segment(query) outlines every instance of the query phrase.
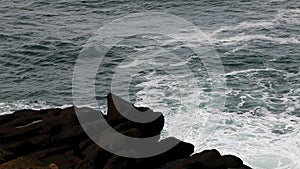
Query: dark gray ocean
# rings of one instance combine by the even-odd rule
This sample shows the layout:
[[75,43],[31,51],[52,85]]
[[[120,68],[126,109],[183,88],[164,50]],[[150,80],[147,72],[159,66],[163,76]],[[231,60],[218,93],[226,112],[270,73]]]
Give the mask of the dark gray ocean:
[[[166,117],[166,124],[163,136],[175,136],[196,145],[196,152],[208,148],[216,148],[223,154],[235,154],[241,157],[249,165],[259,169],[296,169],[300,168],[299,156],[300,152],[300,0],[258,0],[248,1],[244,0],[170,1],[113,1],[83,0],[1,0],[0,5],[0,114],[10,113],[16,110],[25,109],[38,109],[54,107],[65,107],[73,104],[72,91],[72,80],[74,67],[78,56],[83,46],[93,35],[98,29],[116,19],[121,18],[129,14],[152,11],[171,14],[184,19],[198,27],[207,37],[220,58],[225,73],[221,75],[226,81],[226,87],[223,94],[226,98],[225,107],[221,110],[214,107],[209,98],[214,94],[210,88],[209,77],[200,61],[178,41],[162,38],[157,35],[143,35],[129,38],[119,45],[112,48],[106,55],[107,61],[101,65],[103,69],[99,69],[95,82],[97,99],[101,110],[105,112],[106,102],[105,97],[108,92],[115,68],[120,64],[120,60],[133,53],[144,49],[155,48],[155,45],[139,45],[140,42],[159,41],[158,46],[173,51],[184,60],[176,65],[187,64],[194,70],[199,69],[200,73],[196,75],[200,86],[198,91],[186,90],[190,79],[179,71],[177,75],[185,80],[177,82],[165,72],[157,70],[148,70],[137,72],[134,77],[129,89],[131,101],[141,105],[149,106],[155,110],[163,112]],[[133,60],[123,63],[122,67],[135,66],[149,60]],[[158,64],[163,61],[157,60],[151,60],[154,64]],[[182,100],[188,100],[187,105],[182,105]]]

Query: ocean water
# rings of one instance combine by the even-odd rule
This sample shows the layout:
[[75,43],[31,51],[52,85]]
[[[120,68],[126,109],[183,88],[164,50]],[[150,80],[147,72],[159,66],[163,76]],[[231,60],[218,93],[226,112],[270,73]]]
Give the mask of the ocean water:
[[[163,113],[166,118],[166,124],[161,137],[174,136],[194,144],[197,152],[210,148],[216,148],[223,154],[234,154],[239,156],[251,167],[261,169],[300,169],[300,69],[300,1],[277,0],[229,1],[113,1],[100,2],[95,0],[80,0],[76,1],[66,0],[49,1],[17,0],[1,0],[0,5],[0,114],[10,113],[16,110],[27,108],[36,109],[55,107],[65,107],[73,104],[72,91],[72,77],[77,58],[83,46],[99,28],[119,18],[133,13],[153,11],[172,14],[193,23],[205,34],[220,57],[224,72],[221,76],[226,79],[226,86],[217,92],[213,92],[212,87],[213,82],[210,78],[204,65],[189,49],[180,42],[180,38],[170,39],[157,35],[138,35],[127,39],[111,49],[100,66],[95,80],[97,101],[100,107],[89,105],[105,112],[106,104],[105,96],[111,89],[111,82],[115,71],[143,65],[159,65],[165,68],[170,62],[164,53],[158,53],[156,59],[148,58],[128,57],[137,51],[142,56],[147,50],[156,51],[159,47],[175,53],[183,59],[172,64],[176,69],[188,65],[193,72],[193,76],[185,71],[176,71],[176,77],[158,69],[145,69],[133,75],[128,90],[116,92],[123,97],[124,92],[129,92],[130,100],[138,105],[148,106]],[[224,107],[220,107],[221,101],[210,98],[218,98],[218,96],[226,98]],[[127,86],[120,82],[120,88]],[[152,40],[159,43],[153,45]],[[122,62],[125,57],[130,58]]]

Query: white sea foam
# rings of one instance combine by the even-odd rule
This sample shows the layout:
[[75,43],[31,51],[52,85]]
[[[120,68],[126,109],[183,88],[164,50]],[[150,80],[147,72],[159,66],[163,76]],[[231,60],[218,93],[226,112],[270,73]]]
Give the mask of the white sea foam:
[[[195,152],[199,152],[205,149],[217,149],[223,154],[233,154],[242,158],[246,164],[258,169],[292,169],[300,167],[299,157],[300,151],[300,118],[289,114],[298,108],[300,98],[297,96],[290,96],[296,91],[290,91],[289,93],[283,94],[283,98],[279,98],[282,104],[288,104],[290,100],[294,98],[294,102],[286,111],[279,114],[274,114],[265,108],[258,107],[243,114],[231,113],[226,113],[214,108],[210,101],[211,95],[200,90],[194,93],[190,90],[183,88],[179,89],[178,86],[170,84],[172,80],[167,76],[158,76],[153,73],[145,77],[149,80],[138,85],[144,89],[137,93],[139,105],[145,105],[150,107],[157,111],[163,112],[166,118],[166,122],[163,133],[163,137],[173,136],[195,145]],[[271,71],[285,73],[281,70],[268,68],[264,69],[251,69],[231,72],[224,75],[231,76],[240,74],[257,73],[264,71]],[[267,104],[271,96],[267,93],[263,93],[261,100]],[[190,104],[184,105],[181,99],[188,99]],[[248,94],[241,96],[242,100],[252,96]],[[161,85],[169,87],[166,91]],[[179,97],[175,92],[182,92]],[[246,102],[241,101],[240,106]],[[180,96],[182,96],[189,95],[185,98]],[[199,106],[204,103],[206,106]]]
[[266,35],[263,34],[251,35],[240,34],[235,36],[229,37],[216,39],[216,41],[220,42],[223,45],[232,45],[237,43],[238,42],[245,42],[255,40],[265,40],[275,42],[281,44],[289,44],[293,43],[297,44],[300,43],[299,37],[289,37],[287,38],[273,37]]
[[[253,40],[265,40],[281,44],[289,44],[296,43],[296,44],[300,43],[300,37],[297,35],[292,35],[288,37],[279,37],[275,35],[259,34],[249,34],[246,32],[260,28],[270,29],[283,23],[288,24],[300,24],[300,9],[289,9],[287,10],[279,10],[277,15],[269,20],[251,21],[244,21],[239,23],[235,25],[224,26],[217,29],[211,32],[205,32],[211,36],[214,43],[220,43],[223,45],[233,45],[239,42],[245,42]],[[231,36],[223,36],[230,31]]]
[[14,112],[15,111],[25,109],[39,110],[41,109],[58,108],[64,108],[72,106],[73,105],[69,105],[55,106],[51,105],[44,101],[31,102],[26,100],[18,100],[20,101],[8,102],[0,102],[0,115],[9,114]]
[[261,72],[265,71],[268,72],[272,71],[277,72],[283,72],[285,71],[281,70],[270,68],[267,68],[263,69],[244,69],[246,70],[233,71],[225,74],[225,76],[230,76],[240,74],[255,72]]
[[258,28],[260,27],[269,28],[275,25],[274,24],[272,21],[265,20],[267,21],[250,22],[246,21],[242,22],[237,25],[231,26],[225,26],[218,29],[212,32],[212,36],[215,36],[223,32],[239,30],[243,30],[247,29]]
[[[170,136],[174,136],[183,140],[194,144],[197,152],[207,149],[215,148],[221,151],[222,154],[235,154],[242,158],[246,164],[258,169],[278,169],[299,168],[298,156],[300,152],[300,134],[300,118],[292,116],[286,113],[278,114],[274,114],[263,108],[258,109],[254,111],[262,111],[258,114],[265,114],[262,116],[257,116],[252,111],[244,114],[228,113],[223,113],[209,106],[200,109],[195,105],[182,106],[177,96],[172,96],[166,97],[162,90],[156,89],[149,90],[149,86],[154,84],[150,83],[142,83],[148,89],[138,93],[138,96],[141,98],[139,104],[149,106],[157,110],[165,113],[166,123],[163,133],[165,137]],[[193,97],[189,97],[190,101],[196,103],[200,102],[195,95]],[[164,102],[169,101],[178,102],[178,104],[173,104],[171,110],[169,105]],[[152,97],[147,96],[151,91]],[[221,120],[219,114],[222,113]]]
[[[217,148],[223,153],[233,153],[243,158],[247,164],[255,168],[262,169],[274,169],[272,168],[280,169],[297,168],[299,167],[298,154],[300,153],[299,144],[299,134],[300,128],[299,126],[300,118],[295,117],[285,114],[274,115],[266,110],[263,110],[267,116],[254,116],[250,113],[239,115],[234,113],[230,114],[228,113],[223,115],[218,127],[213,136],[212,135],[205,145],[197,145],[197,152],[207,148]],[[273,131],[282,131],[282,134]]]

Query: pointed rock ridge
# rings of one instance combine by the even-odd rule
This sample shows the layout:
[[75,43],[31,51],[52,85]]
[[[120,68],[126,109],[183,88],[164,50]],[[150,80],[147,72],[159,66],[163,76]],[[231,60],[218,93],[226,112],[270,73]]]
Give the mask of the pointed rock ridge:
[[126,124],[126,126],[132,127],[140,129],[142,133],[142,137],[149,137],[157,135],[159,135],[164,125],[164,116],[159,112],[155,112],[152,110],[148,108],[144,107],[137,107],[135,106],[131,103],[122,99],[122,98],[110,93],[107,96],[108,111],[107,116],[108,123],[112,126],[117,130],[119,129],[117,128],[122,128],[123,131],[124,129],[124,125],[122,127],[119,125],[122,124]]
[[[122,118],[126,118],[131,121],[139,123],[148,123],[153,121],[158,118],[161,114],[162,113],[155,112],[148,108],[144,107],[136,107],[131,103],[111,93],[107,95],[108,99],[108,105],[109,105],[108,109],[109,120],[112,120]],[[113,109],[114,113],[110,113],[112,112]]]

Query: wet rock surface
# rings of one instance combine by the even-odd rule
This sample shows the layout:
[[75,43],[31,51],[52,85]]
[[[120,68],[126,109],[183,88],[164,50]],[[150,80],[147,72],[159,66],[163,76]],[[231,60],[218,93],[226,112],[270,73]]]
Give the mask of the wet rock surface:
[[[122,108],[116,106],[113,97],[118,97],[109,93],[107,97],[108,101],[108,114],[106,115],[89,108],[81,108],[71,107],[63,109],[31,110],[21,110],[11,114],[0,116],[0,169],[28,169],[26,168],[36,169],[98,169],[102,168],[107,169],[197,169],[249,169],[240,158],[232,155],[222,155],[216,150],[207,150],[192,155],[194,149],[194,145],[172,138],[168,138],[164,140],[159,140],[159,137],[153,139],[154,144],[163,144],[169,141],[178,141],[179,143],[171,149],[161,154],[155,156],[144,158],[128,158],[115,155],[107,151],[95,144],[93,140],[101,139],[101,132],[91,140],[80,124],[76,115],[75,109],[80,110],[81,123],[84,123],[85,129],[97,131],[97,127],[102,124],[104,120],[110,124],[116,131],[128,136],[138,138],[145,138],[159,135],[164,125],[164,117],[161,113],[155,112],[148,108],[142,107],[136,107],[130,103],[122,100]],[[139,123],[125,118],[121,112],[124,109],[126,115],[132,111],[139,113],[143,116],[155,117],[154,120],[148,123]],[[122,146],[121,140],[108,140],[112,146]],[[97,114],[103,118],[96,118]]]

